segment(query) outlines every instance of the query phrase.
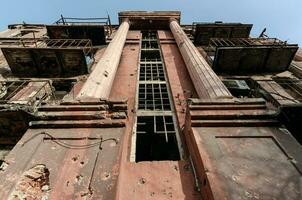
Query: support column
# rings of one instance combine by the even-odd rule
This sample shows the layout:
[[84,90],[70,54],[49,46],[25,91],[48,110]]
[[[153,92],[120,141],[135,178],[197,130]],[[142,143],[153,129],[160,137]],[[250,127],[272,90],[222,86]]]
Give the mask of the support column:
[[171,20],[170,24],[170,28],[173,34],[175,39],[183,58],[191,78],[194,85],[197,93],[200,98],[232,98],[231,94],[219,78],[198,51],[197,49],[182,29],[176,20]]
[[98,62],[94,69],[89,76],[78,95],[76,99],[85,99],[89,98],[108,99],[120,60],[122,52],[126,39],[129,28],[129,24],[128,20],[124,20],[119,27],[114,37],[108,46],[104,53],[102,57]]

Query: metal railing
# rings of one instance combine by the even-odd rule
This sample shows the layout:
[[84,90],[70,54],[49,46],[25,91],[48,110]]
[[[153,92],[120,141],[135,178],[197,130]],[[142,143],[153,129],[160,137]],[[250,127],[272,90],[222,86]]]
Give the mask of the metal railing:
[[[51,90],[51,96],[55,96],[52,86],[49,80],[7,80],[5,81],[0,81],[0,104],[7,104],[14,103],[14,100],[11,101],[12,98],[25,87],[29,86],[29,83],[38,82],[44,83],[36,90],[34,90],[35,94],[27,99],[27,103],[22,105],[34,106],[38,106],[45,100],[50,96],[48,95]],[[37,98],[42,90],[44,90],[44,94],[41,98]],[[46,88],[48,87],[49,89]]]
[[85,55],[87,55],[92,52],[92,43],[90,39],[50,39],[34,38],[30,38],[24,39],[22,38],[18,40],[0,40],[0,48],[3,47],[8,47],[29,48],[45,48],[66,49],[83,49]]
[[65,17],[62,15],[61,14],[61,18],[57,20],[54,24],[59,25],[101,25],[105,26],[105,31],[106,29],[107,36],[110,36],[112,32],[112,28],[110,16],[97,18],[79,18],[69,17]]
[[218,47],[233,47],[244,46],[242,47],[251,46],[285,46],[289,45],[290,46],[287,42],[282,41],[276,38],[228,38],[230,39],[222,38],[211,38],[210,40],[209,47],[215,48]]

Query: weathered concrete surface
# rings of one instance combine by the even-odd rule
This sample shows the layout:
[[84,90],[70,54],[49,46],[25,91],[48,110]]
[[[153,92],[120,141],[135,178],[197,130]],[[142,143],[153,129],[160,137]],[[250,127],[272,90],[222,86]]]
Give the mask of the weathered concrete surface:
[[[118,187],[116,195],[116,199],[128,200],[153,199],[199,199],[200,195],[194,191],[194,181],[188,161],[174,161],[152,162],[131,163],[129,157],[131,150],[131,140],[133,132],[133,126],[135,118],[135,103],[137,80],[137,70],[139,62],[139,53],[140,45],[138,41],[137,43],[126,44],[123,50],[123,52],[116,76],[114,82],[110,96],[110,99],[123,98],[127,98],[128,106],[128,116],[121,153],[121,158],[119,175],[118,180]],[[180,83],[172,81],[173,86],[179,87]],[[137,38],[133,32],[132,38]],[[177,50],[176,46],[173,53]]]
[[[120,144],[123,136],[124,128],[115,128],[99,129],[90,128],[88,129],[83,128],[79,129],[29,129],[6,158],[5,162],[7,166],[5,169],[0,170],[0,178],[1,184],[0,195],[2,199],[8,199],[8,197],[18,193],[28,197],[32,196],[44,194],[43,190],[47,190],[47,196],[51,199],[80,199],[84,198],[105,199],[113,199],[115,194],[117,176],[118,174],[118,165]],[[35,184],[33,180],[28,180],[30,184],[22,184],[24,188],[18,187],[18,183],[23,180],[22,175],[38,165],[44,165],[49,171],[49,179],[48,188],[39,187],[31,188]],[[40,175],[36,173],[32,175]]]
[[200,98],[232,98],[231,94],[221,81],[198,51],[197,49],[191,41],[187,36],[180,26],[177,21],[173,20],[170,23],[170,28],[173,34],[178,46],[190,75],[193,82],[196,90]]
[[82,89],[76,99],[99,98],[104,99],[108,99],[113,83],[115,76],[120,60],[122,52],[126,39],[129,28],[129,21],[124,21],[119,27],[118,31],[116,32],[115,36],[106,49],[102,57],[98,62],[97,66],[95,68],[89,76]]
[[[159,41],[160,39],[160,44],[166,69],[167,78],[170,85],[172,96],[174,103],[175,108],[175,112],[177,116],[179,127],[182,128],[185,126],[185,118],[187,106],[187,98],[198,98],[197,94],[187,69],[179,51],[176,43],[167,43],[167,41],[174,41],[174,37],[170,31],[158,31]],[[185,142],[184,132],[180,132],[180,136],[182,140],[182,143],[186,143]],[[186,151],[186,145],[184,145],[184,151]]]

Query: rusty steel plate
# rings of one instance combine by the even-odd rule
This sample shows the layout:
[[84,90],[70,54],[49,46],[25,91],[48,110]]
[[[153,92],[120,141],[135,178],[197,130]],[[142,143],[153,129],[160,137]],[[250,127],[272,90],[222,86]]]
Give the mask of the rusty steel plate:
[[264,72],[281,72],[287,70],[298,48],[297,46],[261,46],[257,47],[219,47],[216,49],[214,61],[212,66],[215,72],[225,72],[233,74],[255,73]]
[[301,182],[302,178],[301,169],[301,158],[302,148],[286,129],[275,127],[240,127],[201,127],[192,129],[192,135],[195,145],[195,151],[200,159],[201,163],[195,160],[202,178],[203,186],[211,189],[211,199],[301,199]]
[[51,48],[53,49],[45,48],[2,48],[2,51],[13,73],[18,76],[27,77],[66,77],[70,76],[81,75],[87,73],[87,65],[84,53],[82,49],[59,49]]

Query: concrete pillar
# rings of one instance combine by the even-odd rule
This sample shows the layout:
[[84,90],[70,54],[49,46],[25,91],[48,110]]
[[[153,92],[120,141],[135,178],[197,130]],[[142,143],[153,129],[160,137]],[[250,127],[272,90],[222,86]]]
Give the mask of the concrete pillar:
[[194,45],[182,29],[176,20],[170,20],[170,27],[183,58],[191,78],[194,85],[197,93],[200,98],[232,98],[231,94],[203,57],[202,56]]
[[98,62],[94,69],[89,76],[78,95],[77,99],[99,98],[104,99],[108,99],[120,60],[122,52],[126,39],[129,28],[129,24],[128,20],[121,23],[114,37],[106,49],[102,57]]

